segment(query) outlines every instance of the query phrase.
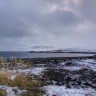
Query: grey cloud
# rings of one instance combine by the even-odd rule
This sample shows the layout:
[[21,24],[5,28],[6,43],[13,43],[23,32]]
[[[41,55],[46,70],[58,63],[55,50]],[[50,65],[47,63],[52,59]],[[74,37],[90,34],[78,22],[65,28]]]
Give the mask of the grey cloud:
[[[78,26],[83,26],[88,27],[84,25],[84,22],[91,21],[91,23],[96,23],[95,19],[96,15],[95,8],[96,3],[95,0],[82,0],[82,2],[80,6],[74,5],[75,4],[69,1],[70,9],[71,7],[74,11],[74,12],[70,10],[62,10],[58,8],[61,6],[63,6],[62,2],[65,0],[8,0],[10,1],[5,0],[1,0],[0,3],[0,47],[2,44],[2,48],[0,48],[0,49],[5,48],[5,50],[10,49],[9,46],[13,48],[14,45],[16,50],[16,46],[23,47],[29,46],[30,47],[35,44],[47,45],[52,45],[52,44],[57,46],[72,47],[77,46],[75,47],[82,46],[90,46],[88,45],[94,46],[93,41],[95,44],[95,37],[94,39],[96,29],[93,25],[93,27],[88,26],[89,30],[87,30],[88,32],[83,33],[84,29],[83,32]],[[52,3],[57,4],[59,7],[53,12],[49,12],[49,8],[51,11],[49,4],[51,4]],[[75,12],[75,11],[79,11],[77,12],[81,15],[80,16],[76,15]],[[92,34],[90,34],[90,31],[92,31]],[[81,33],[78,32],[82,31]],[[77,30],[74,29],[78,28],[77,29]]]
[[52,3],[50,4],[54,3],[60,5],[62,5],[63,1],[66,1],[64,0],[44,0],[47,2]]
[[[55,26],[57,27],[60,26],[66,27],[69,26],[67,27],[72,26],[70,27],[74,26],[77,26],[79,22],[80,23],[81,22],[81,18],[80,18],[70,11],[57,10],[56,12],[48,14],[45,18],[44,22],[46,23],[44,24],[49,24],[49,26]],[[57,26],[55,25],[59,25]]]
[[[15,37],[23,37],[29,35],[27,36],[33,35],[34,37],[34,26],[36,26],[41,29],[43,29],[43,31],[47,32],[47,31],[52,33],[53,32],[54,34],[59,32],[55,32],[57,29],[61,27],[62,30],[62,27],[73,26],[77,25],[78,24],[80,20],[79,19],[81,18],[79,18],[72,13],[73,12],[67,11],[63,11],[57,10],[56,12],[47,14],[46,14],[45,10],[47,9],[42,9],[47,7],[43,6],[42,6],[43,4],[47,4],[45,3],[43,3],[42,0],[38,3],[37,0],[33,0],[33,1],[30,0],[26,2],[26,0],[23,0],[22,2],[18,0],[17,1],[15,0],[16,1],[9,0],[11,1],[10,3],[5,1],[6,2],[2,2],[6,5],[2,8],[1,8],[2,10],[0,18],[0,29],[2,33],[1,37],[5,36],[6,38],[7,36],[12,38]],[[29,32],[28,29],[30,25],[33,28],[32,32]],[[43,13],[44,11],[45,13],[45,14]],[[41,6],[40,4],[41,4],[42,4]],[[39,30],[38,31],[39,33]]]
[[35,22],[37,22],[37,20],[40,21],[37,19],[41,19],[38,17],[43,14],[38,12],[42,12],[39,10],[42,10],[42,7],[38,6],[40,5],[37,6],[38,3],[34,0],[33,1],[33,2],[30,0],[28,1],[30,2],[26,2],[26,0],[23,0],[22,2],[18,0],[14,0],[14,1],[11,0],[8,2],[5,0],[5,3],[4,1],[0,4],[1,6],[3,2],[3,6],[0,9],[1,10],[0,17],[0,31],[2,34],[1,33],[0,37],[23,37],[28,35],[29,36],[33,33],[28,32],[28,27],[31,26],[29,25],[34,26]]
[[96,23],[96,0],[82,0],[82,2],[79,8],[79,10],[81,14],[84,18],[85,19],[89,19],[87,20],[94,21],[94,19]]

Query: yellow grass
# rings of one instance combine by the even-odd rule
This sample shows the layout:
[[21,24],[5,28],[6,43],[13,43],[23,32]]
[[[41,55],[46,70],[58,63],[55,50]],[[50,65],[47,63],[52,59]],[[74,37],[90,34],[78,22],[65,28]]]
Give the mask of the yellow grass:
[[[41,89],[42,84],[39,79],[35,79],[37,78],[33,79],[32,77],[21,74],[18,74],[18,70],[19,66],[18,68],[19,64],[20,64],[21,67],[23,63],[24,64],[24,61],[21,59],[19,59],[11,58],[10,61],[6,62],[8,61],[6,59],[1,57],[0,60],[0,67],[2,70],[0,73],[0,85],[4,85],[12,87],[17,87],[22,90],[27,90],[27,92],[21,95],[24,96],[37,96],[43,93],[43,91]],[[17,72],[17,73],[15,73],[16,76],[14,80],[11,80],[11,76],[12,74],[8,71],[10,71],[10,67],[13,67],[14,65],[14,67]],[[28,66],[27,68],[30,68],[30,63],[29,62],[24,65]],[[5,96],[5,95],[1,95],[2,94],[3,94],[2,88],[1,90],[1,94],[0,95],[1,96]]]
[[6,96],[6,90],[2,89],[0,89],[0,96]]

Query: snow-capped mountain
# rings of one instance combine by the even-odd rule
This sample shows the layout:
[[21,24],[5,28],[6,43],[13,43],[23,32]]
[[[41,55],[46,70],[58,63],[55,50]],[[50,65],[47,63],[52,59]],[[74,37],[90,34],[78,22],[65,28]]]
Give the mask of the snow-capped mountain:
[[34,46],[26,48],[26,50],[22,48],[23,49],[17,49],[20,51],[24,51],[37,52],[42,52],[40,51],[45,52],[85,52],[92,53],[96,53],[96,48],[56,48],[53,46]]
[[58,50],[53,46],[32,46],[34,47],[30,47],[31,51],[49,51]]
[[96,53],[96,49],[94,48],[60,48],[58,49],[52,46],[34,46],[30,48],[32,50],[30,51],[37,52],[41,51],[44,52],[85,52],[92,53]]
[[96,49],[94,48],[61,48],[57,51],[64,52],[96,52]]

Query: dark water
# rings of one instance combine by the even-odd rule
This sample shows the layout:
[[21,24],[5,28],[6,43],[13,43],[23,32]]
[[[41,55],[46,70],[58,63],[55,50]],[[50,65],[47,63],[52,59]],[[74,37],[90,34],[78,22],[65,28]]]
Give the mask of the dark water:
[[72,57],[85,56],[91,56],[95,54],[86,54],[72,53],[35,53],[21,52],[0,52],[0,57],[3,56],[1,57],[7,58],[7,59],[11,57],[22,58],[40,58],[53,57]]

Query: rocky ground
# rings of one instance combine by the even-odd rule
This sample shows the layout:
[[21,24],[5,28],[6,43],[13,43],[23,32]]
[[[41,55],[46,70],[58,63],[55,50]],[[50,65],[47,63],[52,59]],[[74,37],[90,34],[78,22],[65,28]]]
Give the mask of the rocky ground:
[[40,67],[41,66],[46,68],[46,72],[45,70],[42,76],[42,80],[47,81],[47,86],[44,86],[45,91],[46,89],[46,94],[43,96],[96,96],[96,61],[93,59],[81,59],[75,60],[77,59],[73,59],[71,60],[67,60],[55,62],[53,61],[47,64],[42,65],[38,64],[36,65]]
[[[73,59],[69,60],[62,60],[55,61],[53,60],[49,62],[45,62],[39,63],[41,62],[31,65],[30,64],[28,65],[22,64],[22,67],[19,63],[18,65],[18,69],[13,69],[16,67],[12,66],[11,65],[10,70],[8,70],[11,75],[10,77],[13,81],[16,77],[16,74],[23,74],[27,76],[31,76],[32,78],[39,77],[39,80],[43,82],[44,82],[44,84],[41,88],[45,91],[44,96],[96,96],[96,60],[92,59]],[[13,91],[9,90],[12,87],[4,86],[6,87],[2,86],[0,88],[2,88],[6,89],[8,95],[10,93],[14,94],[13,93]],[[17,95],[14,93],[15,94],[14,96],[20,96],[20,91]],[[0,72],[2,73],[4,70],[3,68]],[[12,96],[13,96],[13,95],[9,95]],[[7,91],[8,90],[10,91]]]

